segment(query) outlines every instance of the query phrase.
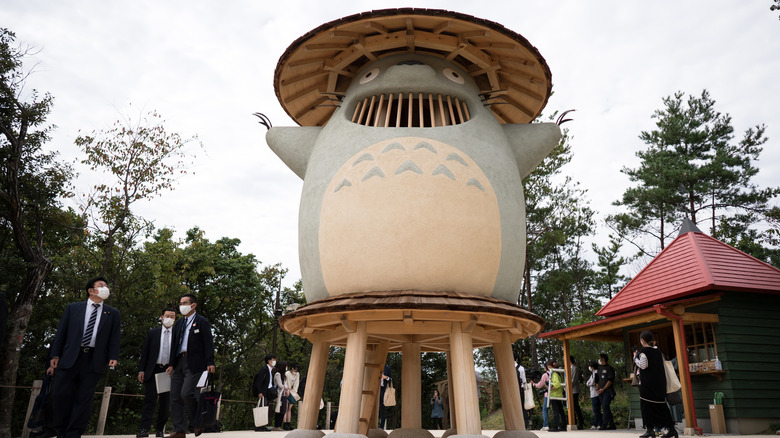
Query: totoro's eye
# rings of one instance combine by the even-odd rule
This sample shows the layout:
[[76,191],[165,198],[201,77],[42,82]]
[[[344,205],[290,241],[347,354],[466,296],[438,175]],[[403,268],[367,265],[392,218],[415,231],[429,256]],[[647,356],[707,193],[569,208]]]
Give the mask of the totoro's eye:
[[379,74],[381,69],[377,68],[373,68],[368,71],[360,78],[359,82],[360,84],[364,84],[369,82],[376,78]]
[[444,68],[442,71],[443,75],[448,79],[456,83],[460,84],[464,84],[465,80],[463,76],[451,68]]

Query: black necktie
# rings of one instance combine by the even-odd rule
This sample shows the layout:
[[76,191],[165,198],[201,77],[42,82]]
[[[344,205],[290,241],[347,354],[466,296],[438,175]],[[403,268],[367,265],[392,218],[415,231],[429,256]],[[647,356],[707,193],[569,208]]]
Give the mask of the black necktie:
[[82,346],[87,347],[91,342],[92,337],[94,329],[98,313],[99,305],[100,304],[92,303],[93,309],[87,326],[82,339]]

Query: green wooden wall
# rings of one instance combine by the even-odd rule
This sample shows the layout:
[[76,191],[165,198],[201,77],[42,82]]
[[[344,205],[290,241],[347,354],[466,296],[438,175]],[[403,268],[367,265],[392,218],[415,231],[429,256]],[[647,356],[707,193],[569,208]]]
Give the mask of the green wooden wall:
[[[714,327],[719,357],[726,372],[722,382],[709,375],[691,376],[697,418],[709,418],[709,404],[713,403],[714,392],[722,391],[725,418],[780,418],[780,295],[774,295],[739,292],[724,292],[720,301],[689,308],[687,312],[706,313],[718,313],[719,321]],[[638,390],[627,385],[632,417],[640,416]],[[628,355],[627,332],[642,326],[635,326],[624,329],[624,338]]]

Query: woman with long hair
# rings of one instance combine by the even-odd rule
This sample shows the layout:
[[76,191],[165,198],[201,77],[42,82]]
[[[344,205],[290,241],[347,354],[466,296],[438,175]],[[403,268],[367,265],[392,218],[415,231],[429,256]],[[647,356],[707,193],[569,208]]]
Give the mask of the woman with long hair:
[[278,361],[273,371],[274,386],[277,388],[277,397],[275,403],[275,414],[273,431],[282,431],[283,417],[287,407],[287,398],[285,394],[289,394],[287,391],[286,379],[287,363],[286,361]]
[[640,438],[655,437],[655,428],[667,427],[667,432],[663,438],[678,437],[670,411],[666,403],[666,379],[663,353],[657,348],[653,333],[647,329],[640,333],[640,342],[643,348],[639,349],[634,357],[634,362],[638,369],[640,401],[640,406],[643,422],[647,430]]
[[559,366],[554,360],[548,360],[545,366],[549,370],[550,374],[549,394],[548,396],[553,412],[553,420],[549,423],[554,426],[550,431],[566,431],[566,424],[563,413],[563,401],[559,399],[555,400],[552,398],[562,398],[564,394],[563,389],[564,382],[562,376],[557,372],[552,371],[553,368],[558,368]]
[[298,393],[298,391],[300,380],[299,368],[297,364],[291,363],[285,377],[285,381],[287,388],[287,395],[285,396],[287,400],[287,408],[284,415],[283,430],[292,430],[291,422],[292,410],[293,406],[301,399]]

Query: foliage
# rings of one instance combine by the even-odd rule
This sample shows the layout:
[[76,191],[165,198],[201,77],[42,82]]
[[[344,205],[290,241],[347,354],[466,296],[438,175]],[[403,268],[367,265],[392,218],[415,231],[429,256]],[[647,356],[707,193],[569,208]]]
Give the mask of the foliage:
[[69,166],[57,161],[57,153],[44,150],[53,126],[45,125],[54,99],[47,93],[42,96],[35,90],[25,91],[26,80],[30,72],[25,70],[23,63],[31,49],[15,43],[15,33],[0,27],[0,176],[0,267],[0,290],[6,292],[11,303],[8,332],[2,341],[3,360],[0,366],[0,437],[10,437],[10,424],[16,389],[20,352],[33,310],[46,280],[53,267],[51,256],[59,251],[71,232],[79,227],[71,213],[61,207],[61,199],[69,196],[68,183],[74,173]]
[[[741,140],[734,142],[734,129],[729,115],[718,112],[708,90],[703,90],[700,96],[689,96],[686,101],[684,93],[678,92],[663,99],[664,109],[654,111],[653,117],[656,121],[656,129],[642,132],[639,138],[647,145],[647,149],[636,152],[642,163],[636,168],[624,167],[622,171],[637,185],[629,188],[615,205],[626,207],[625,211],[609,216],[608,221],[614,230],[638,249],[640,255],[654,256],[662,248],[685,216],[695,223],[710,222],[709,234],[730,243],[744,242],[755,238],[764,243],[764,250],[754,252],[768,261],[775,255],[778,241],[778,209],[769,203],[780,194],[780,188],[759,188],[751,180],[759,171],[754,164],[759,158],[763,144],[767,142],[764,125],[758,125],[746,130]],[[649,247],[643,239],[648,237],[658,245]],[[744,249],[753,250],[750,245],[744,245]],[[767,250],[767,245],[776,247]]]
[[[100,273],[112,280],[117,279],[122,267],[122,261],[114,262],[116,243],[121,256],[129,249],[138,234],[147,229],[149,224],[132,214],[131,208],[134,203],[160,196],[164,191],[171,190],[176,179],[186,173],[186,165],[189,158],[184,149],[189,142],[196,141],[196,136],[185,140],[177,133],[168,132],[164,126],[165,122],[157,112],[152,111],[136,120],[129,118],[116,121],[111,129],[93,131],[88,135],[81,135],[74,141],[85,156],[81,163],[87,165],[91,171],[110,174],[114,182],[95,184],[82,206],[83,211],[90,219],[90,230],[100,244],[95,246],[103,252]],[[117,271],[109,272],[112,267]]]

